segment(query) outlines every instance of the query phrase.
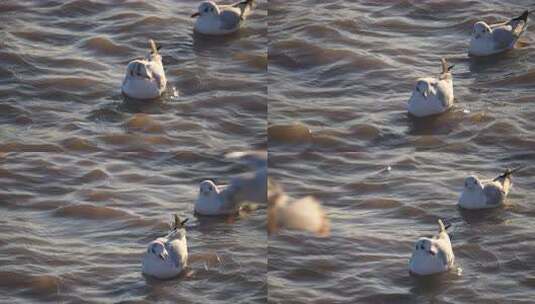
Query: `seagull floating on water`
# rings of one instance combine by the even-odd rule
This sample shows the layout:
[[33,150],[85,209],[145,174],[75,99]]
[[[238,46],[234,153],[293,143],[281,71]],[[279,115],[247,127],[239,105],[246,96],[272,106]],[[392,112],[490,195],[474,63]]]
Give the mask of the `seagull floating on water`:
[[147,275],[160,279],[168,279],[176,276],[187,266],[188,254],[185,225],[188,219],[181,221],[179,217],[175,214],[174,219],[174,228],[167,236],[158,238],[150,243],[147,250],[142,259],[142,272]]
[[427,275],[439,273],[447,271],[453,266],[454,260],[454,256],[449,236],[441,219],[438,220],[439,230],[439,234],[431,238],[423,237],[417,241],[409,263],[409,269],[410,273],[418,275]]
[[250,151],[248,152],[235,152],[227,154],[226,157],[230,159],[237,159],[249,165],[254,170],[252,172],[236,176],[231,179],[229,185],[217,185],[213,180],[203,180],[199,186],[199,194],[195,206],[195,212],[200,215],[223,215],[236,214],[239,210],[242,202],[265,203],[267,199],[267,153],[264,151]]
[[442,57],[441,61],[442,65],[442,71],[438,78],[428,77],[418,79],[416,86],[408,102],[408,112],[414,116],[421,117],[443,113],[453,106],[454,99],[453,86],[451,70],[453,66],[448,66],[446,59]]
[[501,23],[498,23],[489,25],[483,21],[479,21],[474,24],[469,49],[469,55],[478,56],[485,56],[499,53],[508,50],[513,49],[517,41],[527,28],[527,24],[529,12],[526,10],[520,16]]
[[518,168],[512,170],[508,169],[502,174],[489,181],[481,181],[475,176],[470,176],[465,179],[464,188],[459,199],[458,204],[461,207],[467,209],[483,209],[499,207],[503,204],[512,186],[512,174],[520,169]]
[[212,1],[205,1],[200,4],[197,12],[191,15],[192,18],[197,17],[194,27],[194,30],[199,33],[209,35],[220,35],[229,34],[237,31],[252,9],[254,0],[246,0],[230,5],[218,5]]
[[128,97],[138,99],[151,99],[158,98],[165,90],[167,82],[162,62],[162,58],[159,52],[159,48],[152,39],[149,40],[150,52],[145,58],[132,60],[128,65],[122,87],[122,93]]

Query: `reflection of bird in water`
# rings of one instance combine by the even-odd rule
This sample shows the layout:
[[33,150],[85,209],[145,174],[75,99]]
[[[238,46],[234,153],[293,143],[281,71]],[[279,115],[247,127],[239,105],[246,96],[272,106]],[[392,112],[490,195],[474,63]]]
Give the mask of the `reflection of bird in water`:
[[307,231],[317,234],[319,236],[328,236],[330,229],[330,223],[324,210],[319,201],[314,198],[309,196],[296,200],[291,201],[289,197],[284,192],[281,186],[271,179],[268,179],[268,234],[276,233],[281,229],[285,229]]

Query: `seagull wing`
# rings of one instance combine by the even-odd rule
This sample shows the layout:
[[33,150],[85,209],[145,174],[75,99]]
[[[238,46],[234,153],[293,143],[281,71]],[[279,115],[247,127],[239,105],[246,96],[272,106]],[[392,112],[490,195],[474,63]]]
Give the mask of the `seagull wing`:
[[489,205],[498,205],[504,200],[505,194],[502,185],[496,182],[491,182],[487,184],[486,184],[483,190],[483,192],[486,198],[486,204]]
[[513,28],[509,25],[506,25],[493,29],[493,35],[492,33],[494,43],[495,43],[496,48],[500,49],[507,48],[511,47],[516,41],[518,38],[518,36],[514,35],[512,29]]
[[241,20],[240,16],[240,12],[237,12],[238,9],[234,9],[226,8],[226,9],[222,11],[220,15],[221,24],[220,28],[226,30],[230,30],[234,29],[239,26]]
[[175,268],[180,268],[184,267],[183,263],[183,259],[184,257],[182,256],[180,244],[180,240],[174,240],[166,243],[166,248],[168,252],[170,259],[174,264]]
[[444,107],[449,107],[450,105],[453,101],[453,91],[451,78],[447,78],[441,80],[436,83],[436,93],[437,97],[440,101]]
[[247,164],[255,169],[265,169],[267,166],[267,151],[240,151],[238,152],[234,152],[228,153],[224,156],[229,159],[238,159]]

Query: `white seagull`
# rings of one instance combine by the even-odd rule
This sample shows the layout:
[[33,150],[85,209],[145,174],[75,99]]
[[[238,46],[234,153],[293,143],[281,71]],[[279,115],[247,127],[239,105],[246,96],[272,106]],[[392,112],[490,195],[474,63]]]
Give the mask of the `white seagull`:
[[158,51],[154,41],[150,38],[149,43],[151,51],[145,58],[133,60],[128,64],[122,86],[122,93],[128,97],[138,99],[154,99],[159,97],[165,90],[167,82],[162,62],[162,58]]
[[410,273],[418,275],[429,275],[444,272],[450,270],[454,263],[454,256],[450,239],[442,220],[438,219],[439,230],[439,234],[431,238],[422,237],[417,241],[409,263],[409,269]]
[[187,266],[188,254],[186,235],[185,227],[184,225],[188,220],[187,218],[181,222],[179,217],[175,214],[174,219],[175,219],[174,228],[167,236],[158,238],[150,243],[147,250],[144,255],[142,261],[142,272],[147,275],[160,279],[168,279],[176,276]]
[[478,56],[485,56],[499,53],[508,50],[513,49],[515,44],[519,38],[524,32],[526,30],[529,12],[527,10],[520,16],[501,23],[493,24],[489,25],[483,21],[479,21],[474,24],[470,42],[469,55]]
[[237,31],[252,9],[254,0],[246,0],[230,5],[218,5],[212,1],[205,1],[200,4],[197,12],[191,15],[191,18],[198,17],[194,26],[194,30],[199,33],[209,35],[224,35]]
[[508,169],[502,174],[489,181],[482,182],[475,176],[469,176],[465,178],[464,184],[464,188],[459,199],[458,204],[461,207],[467,209],[483,209],[499,207],[503,204],[512,186],[512,174],[520,169],[518,168],[512,170]]
[[418,79],[416,86],[408,102],[408,112],[414,116],[421,117],[443,113],[453,106],[454,99],[453,86],[451,70],[453,66],[448,66],[446,59],[442,57],[441,61],[442,65],[442,71],[438,78],[428,77]]
[[320,202],[313,197],[309,196],[296,200],[290,202],[289,198],[278,184],[269,178],[268,185],[268,233],[271,234],[277,233],[282,228],[292,230],[296,230],[312,232],[319,236],[328,236],[330,231],[330,223],[325,211],[322,207]]
[[199,194],[195,206],[195,213],[202,215],[223,215],[236,214],[239,210],[242,202],[265,203],[267,200],[267,153],[263,151],[261,152],[235,152],[227,154],[226,157],[232,159],[238,159],[245,162],[253,168],[253,172],[244,174],[231,178],[229,185],[217,185],[211,180],[205,180],[200,183],[199,188]]

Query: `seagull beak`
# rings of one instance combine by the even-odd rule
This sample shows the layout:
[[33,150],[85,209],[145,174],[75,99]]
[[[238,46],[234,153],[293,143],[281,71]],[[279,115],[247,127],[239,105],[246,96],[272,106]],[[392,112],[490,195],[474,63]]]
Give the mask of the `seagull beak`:
[[437,252],[436,248],[432,247],[431,247],[429,251],[430,254],[434,256],[438,253]]
[[197,12],[193,14],[192,13],[191,18],[193,18],[197,17],[201,14],[198,12]]
[[165,255],[162,253],[160,253],[159,256],[161,260],[165,260]]
[[423,93],[422,91],[422,95],[426,98],[428,97],[428,93],[426,89]]

